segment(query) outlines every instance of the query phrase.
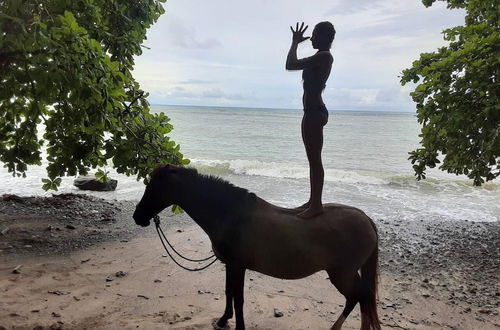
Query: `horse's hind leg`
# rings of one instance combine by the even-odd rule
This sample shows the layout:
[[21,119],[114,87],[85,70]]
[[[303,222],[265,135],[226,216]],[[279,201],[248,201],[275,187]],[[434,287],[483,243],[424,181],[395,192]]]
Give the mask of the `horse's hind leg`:
[[328,271],[329,276],[332,283],[346,299],[346,303],[344,309],[342,313],[331,328],[331,330],[340,330],[342,326],[346,319],[352,311],[359,300],[361,292],[361,280],[359,275],[356,271],[353,275],[353,273],[345,274],[337,272]]

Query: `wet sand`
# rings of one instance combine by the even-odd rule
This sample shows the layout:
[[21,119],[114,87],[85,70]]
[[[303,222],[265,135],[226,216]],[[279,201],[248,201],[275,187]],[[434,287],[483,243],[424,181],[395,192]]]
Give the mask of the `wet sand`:
[[[130,202],[109,202],[94,198],[71,195],[49,199],[0,197],[0,329],[211,329],[210,323],[222,314],[224,307],[224,267],[219,261],[205,271],[188,272],[179,268],[166,256],[153,228],[144,229],[135,226],[131,218],[134,205]],[[500,228],[497,223],[448,222],[436,223],[421,221],[410,224],[388,219],[375,219],[380,233],[380,264],[379,315],[384,329],[500,329],[500,291],[499,270]],[[276,279],[253,272],[247,272],[245,284],[245,318],[248,329],[328,329],[342,311],[344,299],[329,282],[325,271],[304,279],[292,281]],[[166,214],[162,221],[168,236],[179,250],[192,257],[203,257],[210,253],[211,246],[205,234],[185,215]],[[360,322],[358,306],[345,323],[345,329],[358,329]],[[234,320],[229,325],[234,329]]]

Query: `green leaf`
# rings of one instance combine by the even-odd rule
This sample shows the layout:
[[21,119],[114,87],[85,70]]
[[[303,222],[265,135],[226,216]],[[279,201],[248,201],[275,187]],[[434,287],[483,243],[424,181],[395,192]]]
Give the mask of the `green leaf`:
[[[157,160],[183,164],[188,162],[180,153],[176,143],[166,135],[173,129],[166,114],[151,114],[146,92],[142,91],[138,82],[133,78],[134,56],[141,55],[141,45],[145,40],[147,30],[164,11],[160,0],[113,1],[96,0],[88,1],[57,0],[31,1],[7,0],[0,5],[0,26],[13,26],[0,33],[0,53],[17,55],[0,65],[2,84],[0,95],[3,110],[0,119],[0,160],[14,176],[24,176],[28,165],[40,165],[42,160],[42,148],[46,148],[47,175],[50,179],[42,179],[42,189],[56,190],[61,183],[61,177],[85,173],[91,168],[113,166],[117,172],[143,179],[151,172]],[[45,127],[44,139],[37,139],[37,123],[43,123]],[[98,170],[95,176],[101,181],[108,181],[108,171]]]
[[[500,114],[498,100],[500,93],[499,80],[500,66],[498,48],[491,46],[500,44],[500,23],[497,4],[494,0],[474,1],[446,0],[449,8],[463,8],[466,12],[465,25],[444,30],[444,38],[450,43],[431,53],[422,53],[419,59],[413,62],[412,68],[403,70],[401,77],[401,84],[422,82],[410,94],[416,103],[418,121],[422,124],[420,148],[410,153],[410,159],[417,179],[425,179],[425,170],[441,163],[440,169],[450,173],[467,175],[478,186],[484,182],[496,179],[500,174],[500,168],[496,161],[500,156]],[[423,0],[425,6],[431,6],[436,0]]]
[[184,212],[183,211],[181,207],[177,205],[173,205],[171,209],[172,213],[176,214],[180,214]]

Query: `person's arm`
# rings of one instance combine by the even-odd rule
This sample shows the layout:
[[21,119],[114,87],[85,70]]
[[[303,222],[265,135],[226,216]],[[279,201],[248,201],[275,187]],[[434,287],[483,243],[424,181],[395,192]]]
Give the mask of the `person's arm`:
[[307,30],[308,26],[304,27],[304,23],[301,24],[300,29],[297,22],[295,31],[291,26],[290,28],[293,34],[292,39],[292,43],[289,51],[287,56],[286,65],[286,70],[302,70],[306,68],[320,65],[324,62],[330,60],[328,54],[323,54],[323,52],[320,52],[310,57],[305,58],[301,59],[297,59],[297,50],[298,44],[310,38],[308,37],[304,37],[303,34]]
[[297,43],[294,41],[293,40],[289,51],[287,56],[286,63],[286,69],[289,70],[294,70],[293,68],[295,63],[298,61],[297,56],[297,51],[298,43]]
[[308,37],[304,37],[303,34],[307,30],[308,26],[304,26],[303,21],[299,29],[299,24],[297,21],[295,30],[290,26],[292,33],[292,43],[289,51],[287,56],[286,65],[286,70],[299,70],[296,68],[298,60],[297,57],[297,50],[298,44],[310,38]]
[[304,69],[325,64],[327,64],[331,59],[331,55],[327,52],[319,52],[312,56],[301,59],[297,59],[296,53],[297,45],[292,44],[289,53],[287,57],[286,68],[288,70],[304,70]]

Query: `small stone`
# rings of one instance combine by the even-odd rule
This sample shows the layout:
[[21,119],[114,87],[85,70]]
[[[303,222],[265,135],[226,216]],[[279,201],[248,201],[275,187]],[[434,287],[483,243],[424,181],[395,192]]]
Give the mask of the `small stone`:
[[76,229],[76,227],[70,224],[69,224],[65,226],[67,229],[74,230]]
[[61,314],[60,314],[56,312],[52,312],[52,316],[55,317],[61,317]]
[[61,296],[62,295],[67,295],[71,293],[67,291],[58,290],[54,290],[52,291],[48,291],[48,293],[57,295]]
[[423,293],[422,296],[422,297],[427,298],[431,297],[429,296],[431,295],[427,293]]
[[115,275],[117,278],[121,278],[127,276],[127,273],[123,271],[119,271],[115,273]]
[[23,266],[21,265],[17,265],[12,271],[13,274],[19,274],[21,273],[20,268]]
[[144,295],[137,295],[137,297],[142,298],[147,300],[151,299],[150,298]]
[[282,312],[276,308],[274,308],[274,317],[279,318],[279,317],[283,317],[284,316],[283,312]]
[[56,323],[52,324],[49,328],[49,330],[61,330],[63,329],[62,326],[64,323],[60,321],[59,321]]
[[155,283],[160,283],[163,281],[159,279],[155,279],[154,282]]

